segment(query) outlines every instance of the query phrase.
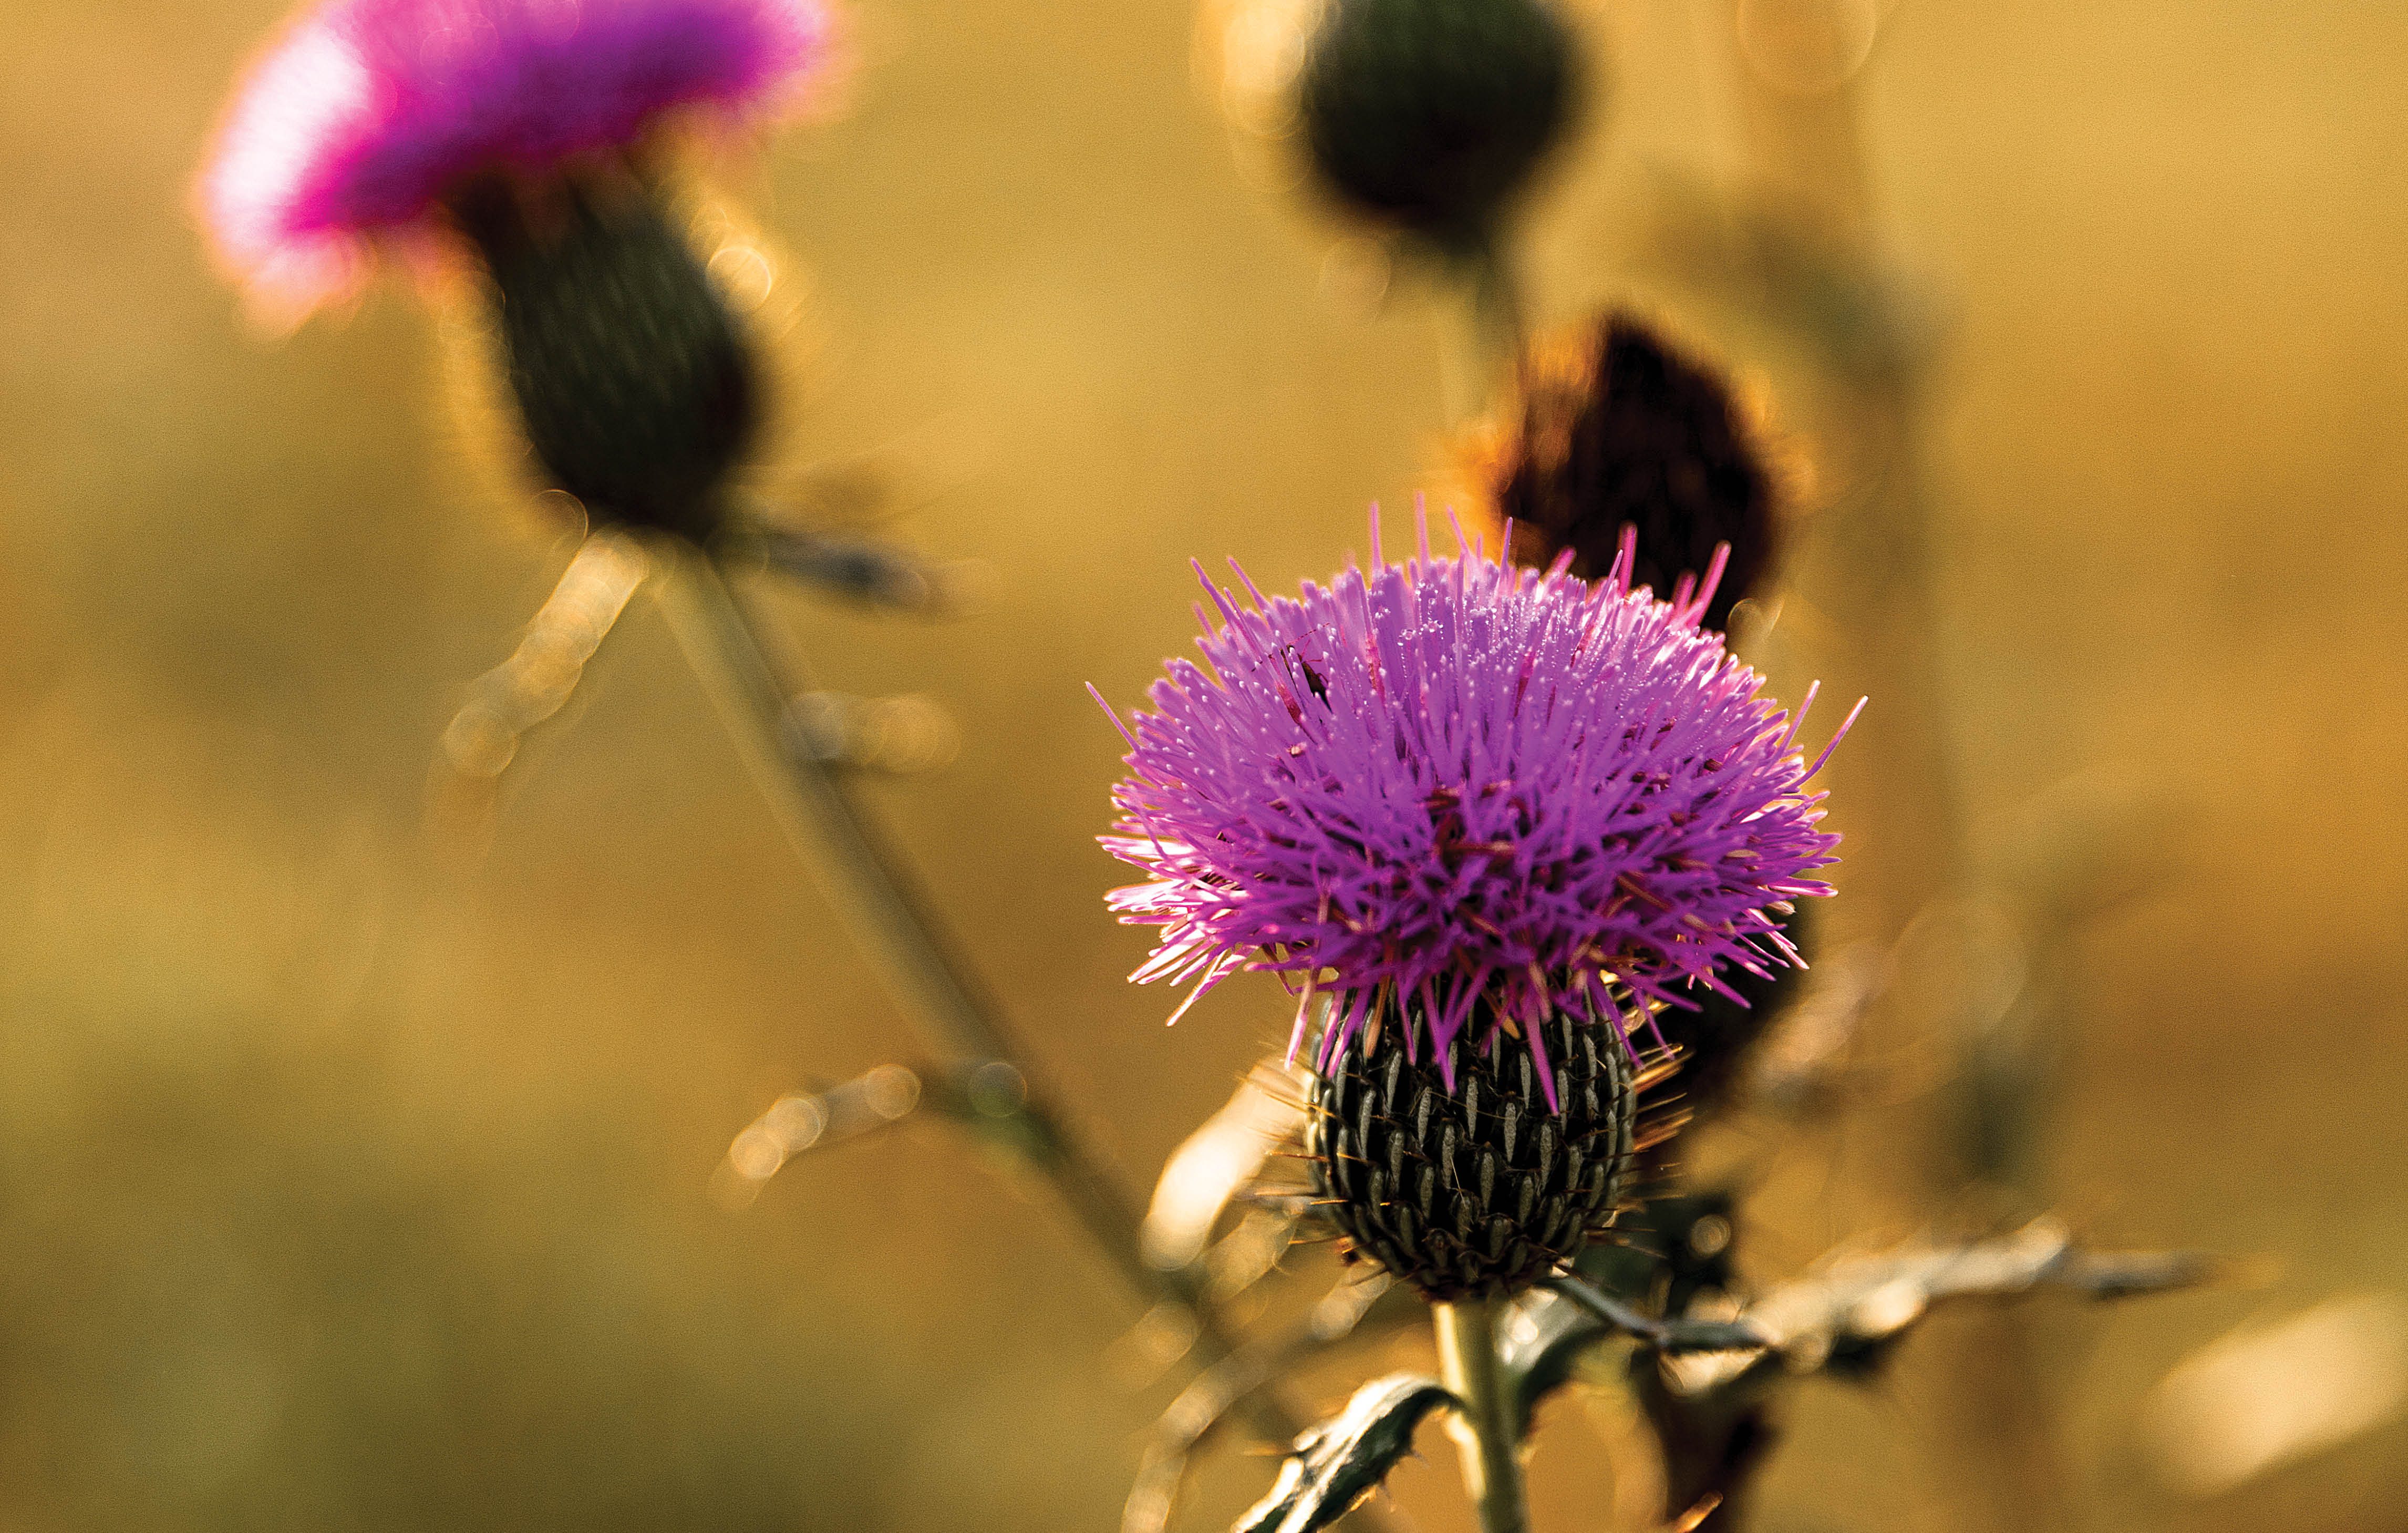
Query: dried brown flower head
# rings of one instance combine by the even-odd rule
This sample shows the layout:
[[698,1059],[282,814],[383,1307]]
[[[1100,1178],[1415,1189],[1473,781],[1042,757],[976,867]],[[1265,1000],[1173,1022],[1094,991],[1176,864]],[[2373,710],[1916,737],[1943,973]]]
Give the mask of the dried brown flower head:
[[1631,580],[1668,597],[1681,574],[1704,575],[1717,543],[1730,543],[1730,559],[1704,618],[1704,626],[1726,629],[1734,605],[1752,594],[1777,560],[1783,481],[1765,450],[1756,415],[1716,371],[1665,341],[1655,329],[1627,314],[1614,311],[1570,344],[1539,351],[1525,363],[1521,396],[1464,454],[1467,475],[1492,524],[1512,520],[1513,561],[1541,566],[1570,549],[1573,573],[1594,580],[1611,569],[1625,524],[1638,528],[1639,563]]

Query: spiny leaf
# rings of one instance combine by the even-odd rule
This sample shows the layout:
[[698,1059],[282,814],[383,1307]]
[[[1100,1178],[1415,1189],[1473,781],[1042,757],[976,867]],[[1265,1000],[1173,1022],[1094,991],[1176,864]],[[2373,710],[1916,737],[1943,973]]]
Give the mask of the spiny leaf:
[[1270,1494],[1238,1520],[1232,1533],[1313,1533],[1334,1522],[1378,1487],[1393,1466],[1411,1450],[1415,1428],[1432,1410],[1457,1405],[1456,1398],[1434,1378],[1401,1372],[1362,1385],[1340,1412],[1299,1437]]
[[807,585],[878,608],[933,616],[948,616],[960,607],[968,577],[963,566],[936,564],[892,546],[862,539],[826,536],[776,522],[743,507],[732,517],[722,537],[723,546]]
[[1525,1433],[1538,1405],[1572,1378],[1582,1358],[1595,1346],[1625,1335],[1664,1354],[1763,1349],[1767,1339],[1744,1324],[1692,1319],[1657,1320],[1568,1275],[1552,1279],[1518,1302],[1514,1318],[1504,1329],[1504,1365],[1515,1383],[1515,1396]]
[[1349,1277],[1315,1304],[1305,1322],[1283,1339],[1255,1340],[1195,1378],[1165,1412],[1146,1446],[1137,1480],[1125,1505],[1120,1533],[1166,1533],[1194,1458],[1228,1416],[1275,1379],[1352,1339],[1383,1337],[1401,1328],[1426,1325],[1427,1310],[1409,1287],[1380,1276],[1368,1280]]
[[1565,1275],[1550,1280],[1546,1286],[1604,1325],[1668,1354],[1760,1349],[1769,1344],[1765,1335],[1746,1322],[1684,1318],[1658,1319],[1647,1315],[1574,1278]]
[[[1954,1246],[1909,1246],[1880,1254],[1842,1259],[1773,1291],[1744,1309],[1738,1325],[1755,1329],[1792,1372],[1866,1370],[1885,1345],[1908,1329],[1937,1301],[1965,1297],[2013,1297],[2044,1286],[2065,1288],[2104,1299],[2171,1290],[2200,1282],[2214,1270],[2212,1259],[2191,1253],[2087,1253],[2053,1219],[2041,1219],[2007,1235]],[[1736,1383],[1764,1359],[1736,1351],[1672,1364],[1671,1382],[1680,1393],[1694,1396]]]
[[2008,1236],[1956,1247],[1916,1248],[1843,1261],[1785,1285],[1749,1306],[1738,1320],[1656,1319],[1570,1275],[1557,1275],[1518,1303],[1514,1323],[1505,1327],[1505,1365],[1515,1381],[1525,1429],[1537,1404],[1569,1381],[1586,1352],[1614,1336],[1627,1336],[1675,1362],[1671,1365],[1674,1388],[1690,1397],[1760,1376],[1776,1358],[1793,1371],[1866,1372],[1876,1367],[1887,1349],[1935,1300],[1969,1297],[2011,1297],[2037,1287],[2055,1286],[2111,1298],[2187,1286],[2206,1277],[2213,1265],[2195,1254],[2096,1254],[2076,1248],[2062,1226],[2043,1219]]
[[1518,1436],[1526,1437],[1538,1404],[1570,1381],[1581,1358],[1593,1347],[1615,1332],[1574,1304],[1542,1288],[1518,1301],[1512,1318],[1499,1329],[1503,1367],[1513,1384],[1512,1395],[1520,1414]]

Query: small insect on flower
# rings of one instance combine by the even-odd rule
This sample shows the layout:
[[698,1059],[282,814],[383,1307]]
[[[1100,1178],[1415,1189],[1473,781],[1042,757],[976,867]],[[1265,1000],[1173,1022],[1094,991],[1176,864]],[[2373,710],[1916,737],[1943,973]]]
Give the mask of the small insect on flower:
[[551,482],[577,496],[595,518],[699,535],[718,524],[717,493],[754,433],[759,368],[750,344],[640,164],[647,137],[672,115],[728,124],[768,117],[804,98],[829,59],[830,18],[815,0],[336,0],[302,14],[257,65],[232,107],[200,188],[204,217],[223,262],[263,305],[294,318],[361,282],[378,249],[471,248],[494,280],[510,380],[529,442]]
[[1662,600],[1629,584],[1630,540],[1601,581],[1512,567],[1473,548],[1449,560],[1429,553],[1392,566],[1380,556],[1375,522],[1372,563],[1292,598],[1267,599],[1240,573],[1252,605],[1205,581],[1219,621],[1198,643],[1209,667],[1176,660],[1124,731],[1130,748],[1109,851],[1154,876],[1111,896],[1125,922],[1160,926],[1160,942],[1135,980],[1194,980],[1197,996],[1240,968],[1278,971],[1301,994],[1292,1052],[1319,1009],[1326,1019],[1315,1052],[1321,1177],[1355,1244],[1438,1297],[1511,1290],[1574,1254],[1591,1225],[1611,1213],[1631,1137],[1632,1026],[1655,1006],[1692,1008],[1702,994],[1732,995],[1727,971],[1758,975],[1797,960],[1777,921],[1796,898],[1830,893],[1814,874],[1835,859],[1798,728],[1700,619],[1721,566]]

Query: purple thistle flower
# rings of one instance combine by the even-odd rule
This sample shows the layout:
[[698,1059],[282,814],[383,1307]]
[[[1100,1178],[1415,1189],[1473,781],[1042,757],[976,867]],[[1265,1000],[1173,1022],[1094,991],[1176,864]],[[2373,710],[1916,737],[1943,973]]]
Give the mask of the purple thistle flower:
[[828,53],[829,18],[817,0],[337,0],[304,14],[260,61],[230,110],[200,189],[204,215],[228,265],[252,288],[305,310],[358,279],[373,236],[405,232],[468,181],[485,173],[541,174],[575,157],[627,148],[664,113],[685,107],[731,118],[768,112],[791,98]]
[[1799,960],[1772,916],[1795,898],[1831,892],[1813,873],[1833,861],[1838,837],[1816,828],[1823,810],[1797,741],[1800,723],[1760,695],[1760,680],[1698,624],[1721,566],[1661,601],[1628,585],[1631,541],[1601,582],[1502,566],[1476,546],[1455,559],[1432,558],[1425,522],[1417,558],[1398,566],[1382,560],[1374,520],[1371,565],[1292,598],[1265,599],[1240,569],[1251,608],[1204,580],[1220,624],[1198,607],[1205,667],[1175,659],[1125,734],[1131,746],[1109,851],[1154,876],[1110,896],[1125,923],[1160,926],[1161,941],[1133,980],[1198,981],[1186,1004],[1240,967],[1302,977],[1295,1051],[1316,993],[1330,1002],[1316,1062],[1325,1073],[1369,1017],[1395,1011],[1451,1073],[1451,1041],[1471,1023],[1527,1039],[1551,1106],[1555,1086],[1537,1024],[1557,1011],[1626,1036],[1619,996],[1688,1008],[1693,986],[1732,996],[1717,970],[1729,964],[1755,974]]

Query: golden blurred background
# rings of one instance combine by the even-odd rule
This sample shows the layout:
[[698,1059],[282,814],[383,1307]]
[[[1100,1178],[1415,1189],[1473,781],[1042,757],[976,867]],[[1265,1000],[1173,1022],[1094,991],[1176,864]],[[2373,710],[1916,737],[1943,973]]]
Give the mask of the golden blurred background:
[[[5,0],[0,107],[0,1528],[1070,1528],[1113,1526],[1146,1429],[1180,1377],[1131,1380],[1120,1340],[1142,1310],[1038,1187],[924,1123],[799,1160],[739,1212],[708,1196],[732,1136],[788,1089],[917,1055],[904,1022],[784,839],[650,599],[639,595],[564,712],[533,735],[481,833],[427,819],[430,764],[470,681],[505,659],[574,548],[493,473],[455,387],[461,328],[404,280],[284,341],[253,333],[202,256],[187,191],[218,107],[278,1]],[[2101,1311],[2059,1298],[1934,1314],[1873,1383],[1792,1391],[1757,1519],[1765,1529],[2401,1527],[2408,1497],[2408,1147],[2403,1147],[2408,635],[2408,12],[2382,4],[1591,0],[1576,12],[1611,86],[1526,229],[1530,303],[1548,326],[1637,301],[1753,380],[1819,470],[1778,620],[1757,644],[1782,695],[1874,695],[1832,779],[1848,848],[1840,938],[1895,949],[1892,981],[1818,1114],[1735,1125],[1698,1153],[1749,1178],[1747,1252],[1769,1281],[1838,1246],[2053,1207],[2093,1241],[2263,1254],[2236,1282]],[[853,486],[883,534],[992,570],[983,605],[951,624],[864,616],[799,595],[778,605],[825,685],[931,697],[961,729],[953,763],[872,795],[1057,1088],[1138,1193],[1287,1021],[1268,984],[1227,984],[1165,1033],[1170,996],[1123,982],[1148,945],[1101,907],[1121,871],[1096,847],[1120,746],[1081,683],[1125,704],[1191,633],[1189,557],[1237,556],[1268,590],[1327,572],[1439,478],[1455,299],[1312,208],[1220,81],[1238,13],[1174,0],[1050,7],[859,0],[852,109],[778,138],[733,193],[780,250],[802,377],[773,483]],[[1552,1414],[1531,1469],[1541,1527],[1623,1527],[1609,1405]],[[2346,1396],[2338,1444],[2202,1477],[2163,1441],[2223,1356],[2228,1416],[2297,1423]],[[1967,1187],[1961,1043],[2002,1037],[2036,1071],[2010,1174]],[[1435,1432],[1394,1483],[1398,1526],[1465,1526],[1449,1451]],[[1268,1482],[1267,1458],[1226,1451],[1202,1474],[1184,1526],[1222,1526]],[[2043,1504],[1995,1463],[2005,1412],[2038,1409],[2053,1459]],[[1315,1410],[1425,1344],[1407,1340],[1301,1382]],[[1825,269],[1762,231],[1797,225],[1874,259]],[[2236,1362],[2202,1347],[2308,1317]]]

